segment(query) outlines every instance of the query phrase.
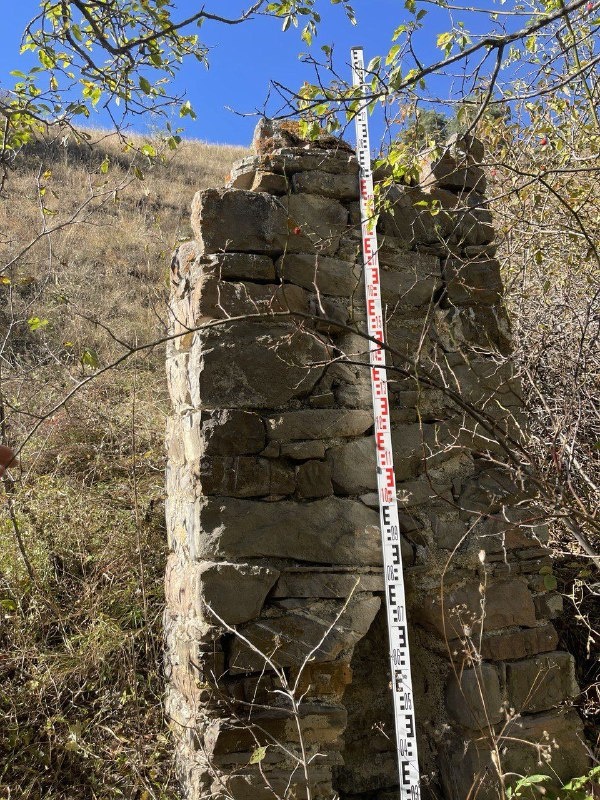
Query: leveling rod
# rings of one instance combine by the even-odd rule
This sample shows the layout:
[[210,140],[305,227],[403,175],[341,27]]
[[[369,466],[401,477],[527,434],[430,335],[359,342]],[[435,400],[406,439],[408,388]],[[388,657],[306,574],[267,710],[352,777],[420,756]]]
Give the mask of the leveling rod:
[[[401,800],[420,800],[420,787],[415,719],[406,614],[406,605],[401,550],[399,521],[393,460],[385,351],[380,344],[370,343],[370,369],[374,412],[378,493],[379,501],[391,673]],[[360,170],[360,200],[362,241],[368,328],[368,335],[384,345],[384,322],[382,310],[380,276],[375,216],[375,205],[370,150],[363,50],[358,47],[351,50],[353,85],[362,89],[360,109],[355,118],[357,144],[356,149]]]

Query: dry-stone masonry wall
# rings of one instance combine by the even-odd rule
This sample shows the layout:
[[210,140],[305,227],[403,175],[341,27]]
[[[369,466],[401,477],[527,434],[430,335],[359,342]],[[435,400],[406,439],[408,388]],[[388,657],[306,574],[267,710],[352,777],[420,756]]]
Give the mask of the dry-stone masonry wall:
[[[372,412],[365,337],[365,302],[360,250],[357,162],[342,142],[302,143],[288,128],[263,129],[257,137],[257,153],[234,166],[228,188],[198,192],[192,204],[193,241],[180,246],[173,260],[168,378],[174,410],[168,426],[168,495],[167,646],[168,712],[176,732],[179,765],[185,797],[254,800],[277,798],[391,797],[397,790],[378,522]],[[581,721],[568,702],[578,693],[571,655],[560,650],[552,618],[560,612],[560,595],[545,589],[545,528],[537,522],[524,478],[505,466],[507,441],[518,436],[521,401],[509,361],[510,341],[478,142],[455,139],[437,161],[424,160],[421,187],[387,186],[389,209],[379,217],[381,275],[391,367],[388,374],[408,600],[417,714],[424,786],[433,796],[464,800],[475,786],[481,798],[498,797],[498,770],[517,774],[546,771],[562,780],[586,770]]]

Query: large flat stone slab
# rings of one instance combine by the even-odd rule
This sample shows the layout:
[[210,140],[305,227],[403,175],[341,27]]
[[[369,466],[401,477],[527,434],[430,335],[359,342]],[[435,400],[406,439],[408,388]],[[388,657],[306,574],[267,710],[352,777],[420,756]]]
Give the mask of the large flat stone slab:
[[268,194],[258,193],[237,189],[206,189],[196,193],[193,199],[191,221],[193,232],[203,254],[233,252],[268,254],[276,254],[284,251],[288,235],[288,215],[280,203]]
[[358,501],[342,498],[330,497],[309,502],[284,501],[268,503],[243,499],[211,497],[187,508],[185,524],[191,549],[199,559],[276,558],[332,565],[380,566],[382,562],[378,514]]
[[306,396],[318,381],[330,356],[328,348],[322,340],[291,323],[260,323],[247,320],[199,330],[195,333],[189,360],[189,379],[192,401],[196,408],[228,407],[233,408],[281,408],[295,398]]

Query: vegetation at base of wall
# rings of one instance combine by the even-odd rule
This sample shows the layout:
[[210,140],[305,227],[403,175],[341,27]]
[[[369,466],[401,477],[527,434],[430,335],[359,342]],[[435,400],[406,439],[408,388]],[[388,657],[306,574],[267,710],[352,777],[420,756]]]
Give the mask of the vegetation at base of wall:
[[[162,634],[163,580],[166,551],[163,486],[163,439],[167,404],[163,346],[100,376],[43,422],[23,450],[0,499],[0,653],[0,798],[8,800],[119,798],[171,800],[177,796],[168,723],[163,714]],[[93,374],[119,350],[111,334],[133,341],[152,341],[164,331],[169,258],[179,239],[189,238],[189,205],[196,189],[221,184],[233,160],[245,153],[240,149],[189,141],[156,165],[124,150],[118,138],[91,131],[98,145],[92,152],[82,141],[41,140],[24,151],[7,187],[10,198],[19,197],[19,215],[3,203],[2,263],[8,263],[38,234],[47,215],[40,215],[40,176],[47,191],[42,195],[54,221],[68,220],[89,194],[92,185],[120,186],[135,178],[123,193],[92,201],[81,222],[57,231],[49,244],[43,237],[5,273],[9,280],[0,286],[2,330],[12,332],[2,351],[2,390],[5,432],[11,444],[23,440],[38,415],[43,414],[85,375]],[[143,170],[144,180],[134,177],[135,168]],[[108,159],[111,168],[104,174],[100,167]]]

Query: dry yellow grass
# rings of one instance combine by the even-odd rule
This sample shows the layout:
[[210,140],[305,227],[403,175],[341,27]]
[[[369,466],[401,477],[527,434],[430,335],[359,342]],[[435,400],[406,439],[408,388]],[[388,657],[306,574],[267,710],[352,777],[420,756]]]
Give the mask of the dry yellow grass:
[[[12,492],[2,495],[5,513],[0,520],[0,604],[3,611],[0,709],[4,722],[0,735],[0,799],[60,798],[66,800],[119,797],[170,800],[176,796],[167,726],[162,714],[161,636],[162,584],[166,547],[163,517],[163,430],[168,407],[162,346],[100,376],[42,423],[22,451]],[[0,411],[5,412],[2,437],[19,446],[42,416],[84,377],[122,352],[113,335],[130,342],[152,341],[164,332],[169,255],[180,239],[189,238],[189,206],[196,189],[221,184],[233,161],[245,154],[244,149],[186,141],[172,154],[156,136],[154,146],[164,157],[153,162],[133,149],[126,152],[116,136],[91,130],[95,146],[53,140],[41,141],[19,156],[0,207],[0,264],[7,266],[0,289]]]

